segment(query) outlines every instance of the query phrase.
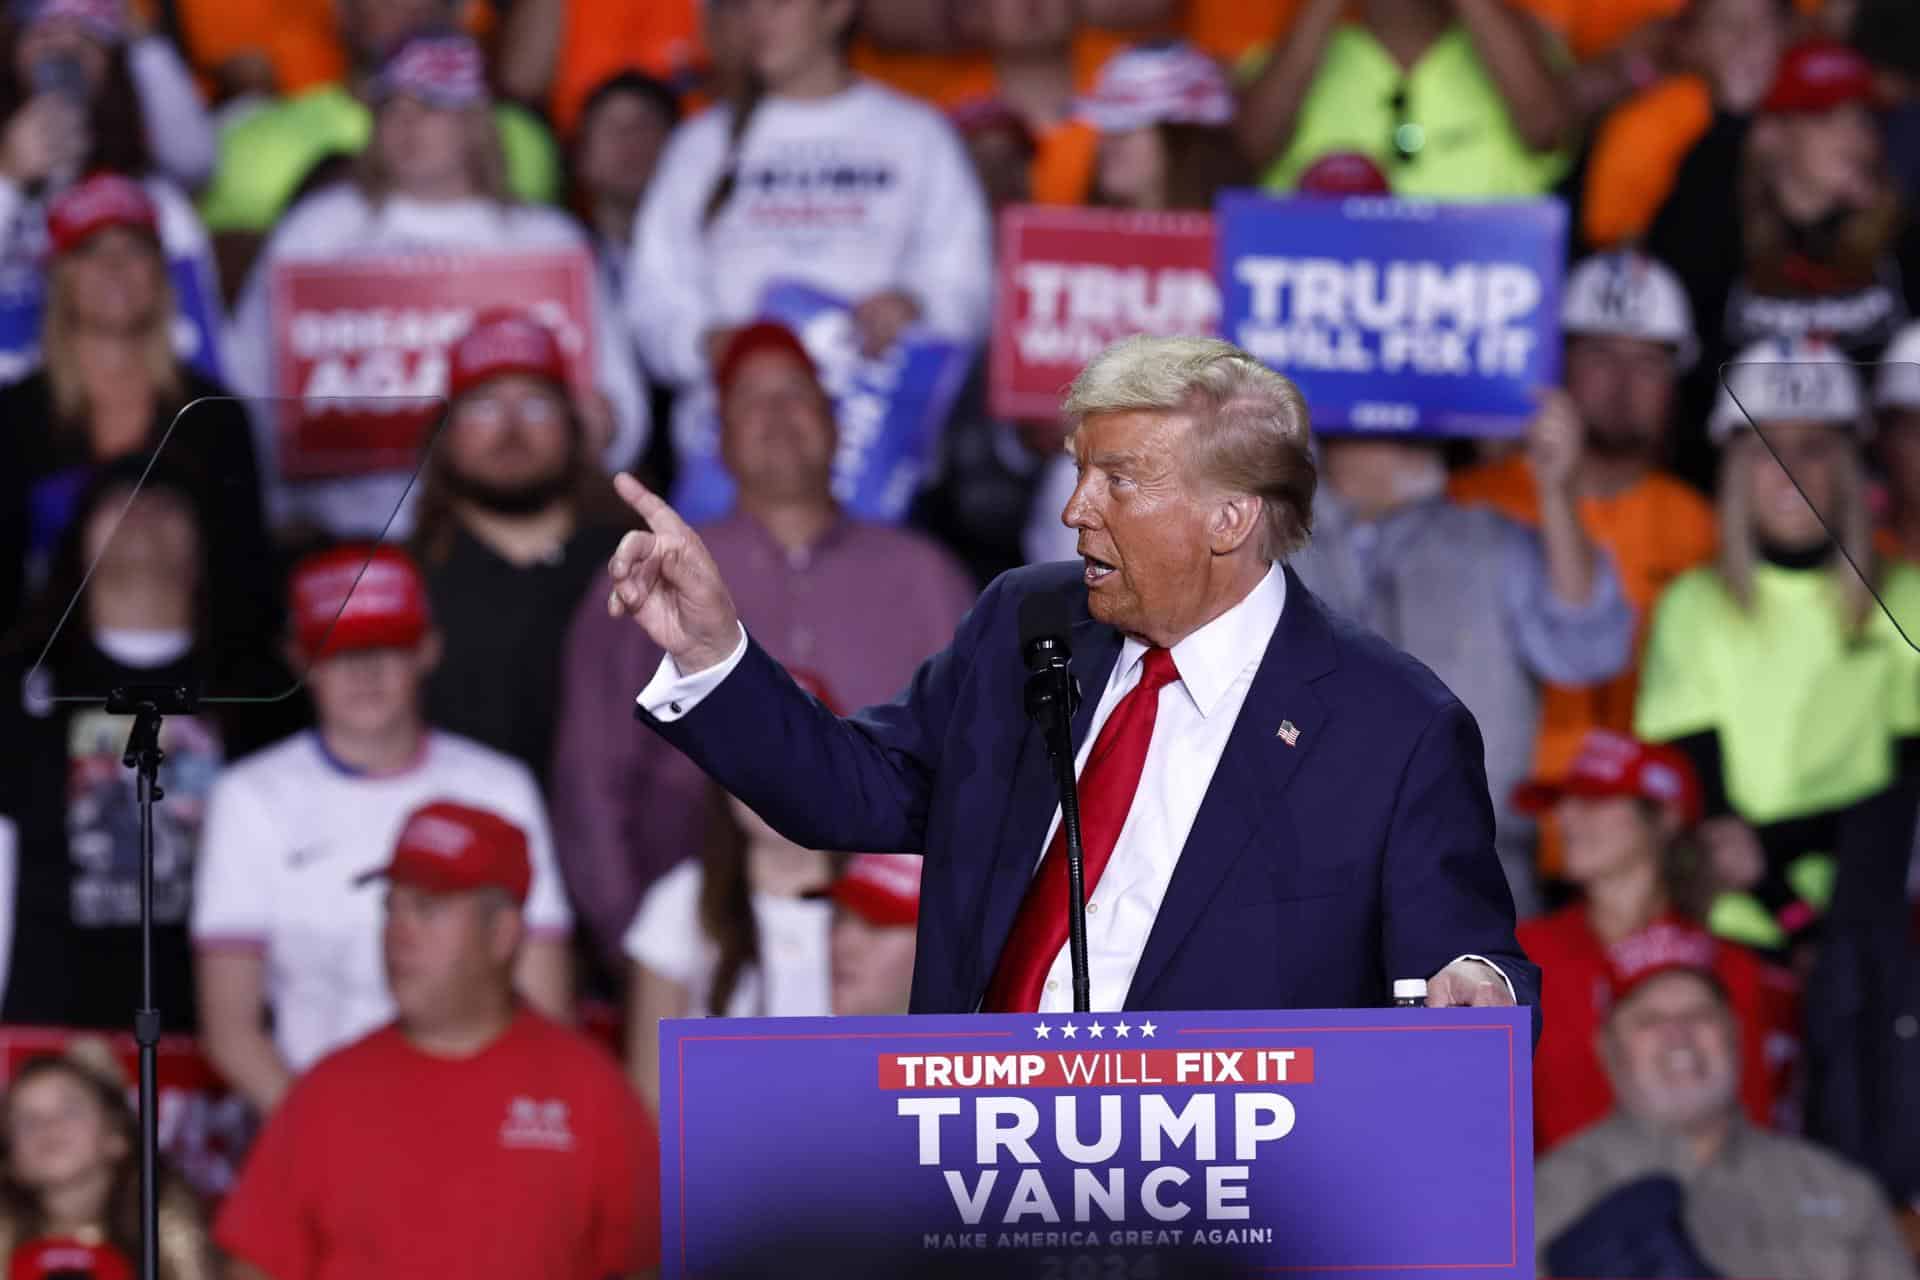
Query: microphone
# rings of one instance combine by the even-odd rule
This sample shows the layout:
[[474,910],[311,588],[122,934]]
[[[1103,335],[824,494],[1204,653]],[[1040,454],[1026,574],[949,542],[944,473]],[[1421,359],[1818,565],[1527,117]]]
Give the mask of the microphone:
[[1069,947],[1075,1012],[1090,1012],[1090,986],[1086,937],[1083,846],[1071,733],[1072,718],[1080,704],[1080,691],[1070,669],[1070,613],[1064,597],[1043,592],[1022,598],[1017,616],[1021,653],[1028,671],[1024,700],[1026,712],[1041,728],[1059,796],[1067,862]]

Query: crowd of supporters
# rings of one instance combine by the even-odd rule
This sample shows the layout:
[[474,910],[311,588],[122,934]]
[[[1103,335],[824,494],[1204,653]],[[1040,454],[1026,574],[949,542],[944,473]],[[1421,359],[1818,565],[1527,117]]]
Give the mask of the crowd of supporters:
[[[161,1198],[163,1276],[638,1274],[656,1259],[660,1019],[906,1011],[918,859],[796,848],[632,718],[662,654],[607,607],[606,557],[631,520],[609,478],[630,469],[662,493],[702,466],[725,476],[692,510],[752,634],[828,707],[846,711],[892,698],[999,571],[1077,553],[1059,514],[1076,481],[1058,418],[1008,419],[987,394],[998,213],[1020,204],[1208,212],[1221,191],[1565,203],[1564,374],[1514,440],[1323,435],[1312,539],[1290,566],[1317,596],[1430,665],[1476,715],[1523,947],[1546,971],[1534,1094],[1543,1275],[1912,1277],[1920,1251],[1920,14],[1910,0],[32,0],[0,14],[0,1026],[77,1032],[70,1048],[0,1064],[0,1260],[18,1275],[119,1275],[138,1248],[128,1080],[99,1034],[124,1030],[137,1000],[140,835],[113,688],[193,682],[215,698],[166,722],[154,852],[156,1003],[260,1124],[229,1186],[169,1178]],[[404,282],[441,264],[543,254],[583,258],[575,309],[562,318],[500,287],[445,344],[434,387],[400,376],[377,394],[447,397],[424,446],[350,467],[313,467],[286,364],[290,278],[362,263]],[[848,427],[817,346],[761,312],[769,285],[803,285],[846,302],[851,347],[874,361],[923,336],[979,352],[900,520],[856,517],[834,480]]]

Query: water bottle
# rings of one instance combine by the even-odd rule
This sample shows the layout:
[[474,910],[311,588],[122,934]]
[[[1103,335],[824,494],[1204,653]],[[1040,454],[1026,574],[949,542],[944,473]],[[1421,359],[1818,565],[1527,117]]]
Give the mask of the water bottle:
[[1422,1008],[1426,1006],[1427,992],[1427,981],[1422,978],[1404,978],[1395,980],[1392,984],[1392,1005],[1397,1008]]

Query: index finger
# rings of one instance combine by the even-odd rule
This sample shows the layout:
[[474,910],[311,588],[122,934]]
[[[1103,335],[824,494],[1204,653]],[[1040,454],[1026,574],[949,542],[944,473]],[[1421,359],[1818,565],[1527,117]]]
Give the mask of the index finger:
[[613,482],[616,492],[648,525],[654,533],[691,533],[689,527],[667,503],[630,474],[625,472],[614,475]]

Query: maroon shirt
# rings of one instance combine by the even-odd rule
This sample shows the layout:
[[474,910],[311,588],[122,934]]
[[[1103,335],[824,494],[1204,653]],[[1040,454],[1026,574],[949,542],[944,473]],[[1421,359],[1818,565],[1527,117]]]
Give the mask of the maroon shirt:
[[[604,568],[587,591],[573,621],[565,656],[549,802],[557,858],[570,895],[603,957],[619,965],[621,939],[651,881],[678,861],[700,854],[711,784],[690,761],[634,720],[635,699],[655,673],[663,654],[630,618],[609,618],[605,608],[611,586]],[[778,662],[818,675],[845,712],[893,699],[922,661],[946,646],[977,593],[971,579],[951,556],[931,541],[905,530],[839,519],[807,552],[789,555],[755,519],[738,513],[699,530],[727,583],[748,633]]]

